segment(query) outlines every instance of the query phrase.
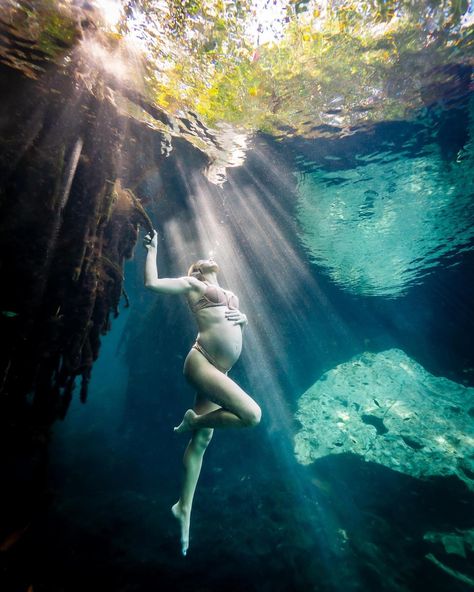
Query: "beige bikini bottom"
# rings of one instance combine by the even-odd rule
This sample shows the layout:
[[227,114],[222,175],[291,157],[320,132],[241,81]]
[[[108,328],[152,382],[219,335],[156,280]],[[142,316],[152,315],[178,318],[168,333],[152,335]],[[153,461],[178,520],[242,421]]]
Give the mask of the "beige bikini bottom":
[[217,369],[224,374],[227,374],[228,370],[225,369],[221,367],[199,342],[197,339],[196,341],[193,345],[192,348],[197,350],[200,353]]

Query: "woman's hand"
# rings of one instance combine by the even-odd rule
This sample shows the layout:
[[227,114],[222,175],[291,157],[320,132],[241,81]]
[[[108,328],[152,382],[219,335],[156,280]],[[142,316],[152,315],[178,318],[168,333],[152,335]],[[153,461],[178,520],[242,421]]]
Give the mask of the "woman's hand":
[[244,326],[248,324],[248,321],[246,315],[238,310],[239,309],[227,309],[225,312],[226,319],[233,322],[234,325],[239,325]]
[[153,234],[149,233],[144,237],[144,242],[143,240],[144,247],[148,250],[157,248],[157,237],[158,235],[156,230],[153,230]]

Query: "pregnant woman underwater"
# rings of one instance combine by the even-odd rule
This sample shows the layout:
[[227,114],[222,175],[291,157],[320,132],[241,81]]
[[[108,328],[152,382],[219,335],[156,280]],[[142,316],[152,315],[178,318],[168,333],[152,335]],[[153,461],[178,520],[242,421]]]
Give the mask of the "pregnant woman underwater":
[[247,322],[246,315],[240,312],[238,299],[235,294],[220,287],[217,278],[219,267],[213,259],[199,260],[190,267],[187,276],[176,278],[159,278],[156,261],[157,249],[157,232],[145,236],[144,245],[148,251],[145,266],[145,286],[153,291],[164,294],[185,295],[198,325],[197,339],[186,358],[183,371],[186,378],[196,391],[194,406],[185,412],[182,422],[174,429],[176,433],[191,432],[191,438],[184,454],[184,477],[179,500],[172,508],[172,513],[180,523],[182,554],[186,555],[189,544],[190,518],[194,494],[201,468],[204,453],[212,437],[214,428],[249,427],[255,426],[260,422],[261,410],[257,403],[226,375],[240,356],[242,345],[242,331]]

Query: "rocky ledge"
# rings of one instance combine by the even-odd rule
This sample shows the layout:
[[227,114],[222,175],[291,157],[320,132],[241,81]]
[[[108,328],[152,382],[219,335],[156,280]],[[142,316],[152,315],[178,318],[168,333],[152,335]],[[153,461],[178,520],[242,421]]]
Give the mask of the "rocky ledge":
[[474,490],[474,444],[473,429],[474,407],[474,388],[469,388],[442,377],[434,376],[400,350],[393,349],[378,353],[365,352],[327,372],[300,397],[296,418],[302,426],[295,438],[295,455],[301,464],[310,464],[318,459],[332,454],[351,453],[405,474],[420,478],[454,475],[466,483],[470,489]]

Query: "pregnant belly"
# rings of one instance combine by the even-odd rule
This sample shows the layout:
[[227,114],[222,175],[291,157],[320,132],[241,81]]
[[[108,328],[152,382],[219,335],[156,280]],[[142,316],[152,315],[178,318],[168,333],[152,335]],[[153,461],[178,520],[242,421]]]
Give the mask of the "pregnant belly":
[[234,325],[225,319],[223,322],[214,325],[204,331],[200,331],[198,335],[198,341],[206,350],[222,367],[229,368],[233,366],[240,356],[242,348],[242,331],[240,326]]

